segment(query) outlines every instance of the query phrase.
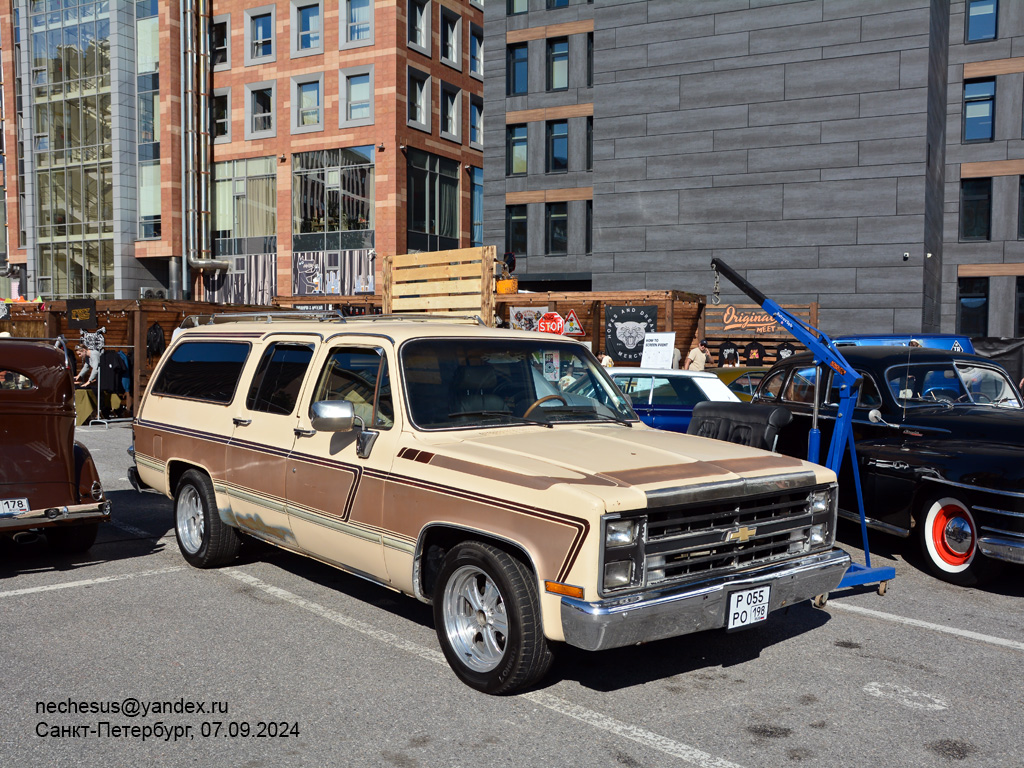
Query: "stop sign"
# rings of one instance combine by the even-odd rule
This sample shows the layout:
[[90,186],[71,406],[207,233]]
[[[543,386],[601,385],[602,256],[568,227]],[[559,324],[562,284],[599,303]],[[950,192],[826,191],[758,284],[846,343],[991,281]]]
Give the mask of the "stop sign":
[[561,335],[564,328],[564,319],[556,312],[547,312],[542,316],[538,322],[538,331]]

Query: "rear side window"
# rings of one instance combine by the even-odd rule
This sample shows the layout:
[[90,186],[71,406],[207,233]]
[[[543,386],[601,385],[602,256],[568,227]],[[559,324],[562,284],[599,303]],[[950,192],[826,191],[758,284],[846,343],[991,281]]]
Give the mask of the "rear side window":
[[778,400],[787,370],[783,369],[771,373],[769,377],[760,385],[759,398],[766,400]]
[[18,372],[12,371],[0,371],[0,389],[5,390],[27,390],[35,387],[34,382],[27,376]]
[[297,401],[301,385],[313,354],[313,346],[308,344],[282,343],[273,343],[265,351],[251,383],[245,406],[250,410],[281,415],[293,413]]
[[153,394],[193,399],[226,404],[232,400],[250,349],[250,344],[215,341],[195,341],[183,343],[175,349],[166,363],[152,389]]
[[657,405],[691,406],[708,399],[694,380],[680,377],[664,378],[655,376],[653,383],[651,403]]

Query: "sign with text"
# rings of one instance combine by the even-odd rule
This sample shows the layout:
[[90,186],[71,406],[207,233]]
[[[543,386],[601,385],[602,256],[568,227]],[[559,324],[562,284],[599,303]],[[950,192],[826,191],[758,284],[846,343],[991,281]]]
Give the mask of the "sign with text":
[[561,335],[564,328],[564,319],[556,312],[548,312],[541,317],[538,323],[538,331],[552,334]]
[[96,310],[96,302],[92,299],[67,299],[66,304],[66,317],[68,329],[87,330],[94,330],[98,324]]
[[671,368],[676,335],[673,331],[666,333],[648,333],[645,337],[640,366],[644,368],[666,369]]
[[509,312],[509,324],[512,329],[532,331],[536,331],[539,320],[548,311],[546,306],[540,307],[510,307]]
[[643,351],[645,335],[657,332],[657,305],[631,306],[619,306],[605,305],[605,348],[609,356],[616,362],[639,364]]

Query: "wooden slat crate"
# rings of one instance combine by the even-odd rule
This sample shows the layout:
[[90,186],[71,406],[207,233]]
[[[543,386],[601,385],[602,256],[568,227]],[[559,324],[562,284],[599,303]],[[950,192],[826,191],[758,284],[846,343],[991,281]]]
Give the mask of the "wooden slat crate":
[[490,324],[494,315],[494,265],[496,254],[496,246],[433,252],[385,256],[383,267],[383,313],[387,314],[407,312],[452,315],[477,315]]

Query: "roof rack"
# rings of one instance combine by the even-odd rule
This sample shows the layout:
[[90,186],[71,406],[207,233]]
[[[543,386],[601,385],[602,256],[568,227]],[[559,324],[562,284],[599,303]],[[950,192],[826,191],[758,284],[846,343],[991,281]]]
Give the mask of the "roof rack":
[[270,322],[303,319],[316,320],[320,322],[331,321],[346,323],[351,322],[400,321],[427,322],[446,322],[487,326],[478,315],[442,315],[421,313],[373,314],[369,315],[347,316],[340,310],[321,310],[319,311],[278,311],[192,315],[185,317],[179,327],[189,328],[222,323],[249,321],[261,321]]

